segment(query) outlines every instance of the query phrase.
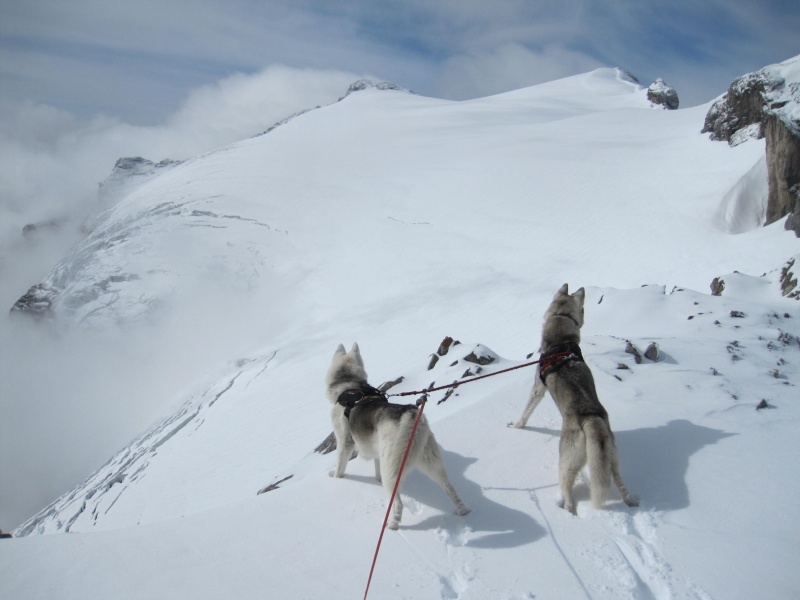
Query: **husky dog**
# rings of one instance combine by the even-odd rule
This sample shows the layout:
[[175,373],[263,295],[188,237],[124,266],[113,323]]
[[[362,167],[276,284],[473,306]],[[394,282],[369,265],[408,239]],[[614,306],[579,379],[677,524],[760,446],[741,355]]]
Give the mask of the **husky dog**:
[[[331,416],[337,444],[338,458],[336,469],[329,475],[340,478],[344,476],[346,465],[353,455],[354,447],[363,459],[374,459],[376,478],[381,481],[390,497],[393,492],[403,458],[419,409],[415,406],[389,403],[384,394],[368,385],[366,373],[358,345],[354,343],[349,353],[340,343],[333,357],[326,379],[327,396],[332,405]],[[416,466],[443,488],[454,504],[458,515],[464,515],[469,512],[450,483],[442,460],[440,448],[423,414],[419,422],[407,460],[403,476]],[[403,507],[399,492],[393,502],[393,515],[388,527],[394,530],[398,529]]]
[[536,379],[527,404],[519,420],[510,427],[523,428],[548,390],[553,397],[563,419],[559,450],[559,463],[560,483],[564,509],[577,514],[572,491],[578,473],[588,463],[590,471],[590,487],[592,506],[600,508],[606,499],[612,477],[625,503],[629,506],[638,506],[639,500],[629,493],[620,475],[617,452],[607,413],[598,398],[590,369],[583,360],[579,347],[581,327],[584,321],[585,289],[581,288],[571,295],[565,283],[557,292],[545,314],[540,351],[542,355],[536,371]]

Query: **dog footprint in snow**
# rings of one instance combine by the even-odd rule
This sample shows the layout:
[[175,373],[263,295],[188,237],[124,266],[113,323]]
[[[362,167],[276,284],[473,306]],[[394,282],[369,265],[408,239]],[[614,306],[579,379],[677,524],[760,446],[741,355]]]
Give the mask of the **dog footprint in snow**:
[[415,515],[420,514],[423,510],[423,506],[417,501],[410,497],[404,497],[402,498],[404,509],[404,511],[408,511],[410,513]]
[[451,529],[443,527],[437,527],[435,534],[438,540],[450,546],[463,546],[468,542],[470,535],[473,531],[471,527],[464,525],[459,525]]

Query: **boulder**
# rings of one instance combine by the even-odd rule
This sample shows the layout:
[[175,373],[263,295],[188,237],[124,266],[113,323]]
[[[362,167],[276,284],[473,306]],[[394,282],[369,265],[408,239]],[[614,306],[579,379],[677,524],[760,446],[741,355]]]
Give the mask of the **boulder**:
[[679,99],[676,91],[670,86],[665,83],[662,78],[657,78],[649,87],[647,91],[647,97],[650,102],[655,105],[660,106],[668,110],[676,110],[679,106]]

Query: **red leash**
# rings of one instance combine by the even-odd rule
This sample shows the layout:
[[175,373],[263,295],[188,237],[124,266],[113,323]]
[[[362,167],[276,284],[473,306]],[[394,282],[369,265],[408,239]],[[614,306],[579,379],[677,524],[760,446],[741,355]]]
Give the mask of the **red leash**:
[[[373,575],[383,537],[396,494],[397,494],[402,475],[419,422],[425,405],[427,401],[427,394],[434,391],[454,387],[517,369],[540,363],[542,359],[535,361],[526,363],[488,374],[471,378],[468,380],[440,386],[420,391],[411,391],[393,394],[388,394],[385,396],[403,396],[424,394],[419,403],[419,410],[415,420],[397,477],[384,520],[374,555],[364,596],[364,600],[366,600]],[[560,358],[570,354],[570,352],[566,352],[555,355]]]
[[398,490],[402,475],[410,450],[427,399],[424,395],[419,404],[419,410],[413,426],[405,452],[396,480],[384,520],[380,535],[378,540],[364,596],[364,600],[366,600],[371,582],[381,544],[393,503]]

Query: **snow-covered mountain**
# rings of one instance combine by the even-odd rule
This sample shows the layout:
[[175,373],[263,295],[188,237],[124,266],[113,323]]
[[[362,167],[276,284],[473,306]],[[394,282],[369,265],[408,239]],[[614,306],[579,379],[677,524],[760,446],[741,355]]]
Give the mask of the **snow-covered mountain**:
[[[577,519],[556,506],[559,415],[551,401],[544,402],[524,431],[504,427],[519,416],[534,378],[531,367],[460,386],[455,393],[434,395],[426,409],[455,487],[474,512],[463,518],[453,516],[444,493],[416,473],[403,489],[407,508],[400,531],[386,534],[370,594],[376,598],[790,598],[800,590],[793,563],[800,532],[794,513],[799,486],[789,477],[797,450],[800,313],[797,300],[782,296],[782,280],[800,254],[797,238],[779,222],[762,228],[765,193],[764,140],[719,145],[700,132],[709,105],[673,111],[655,110],[643,88],[617,69],[601,70],[489,98],[460,102],[426,98],[387,86],[361,86],[335,104],[304,112],[261,135],[184,162],[132,187],[40,285],[39,313],[53,329],[118,327],[153,337],[160,367],[192,373],[182,393],[163,399],[163,417],[88,479],[15,530],[20,539],[0,543],[0,591],[4,598],[217,597],[346,598],[362,595],[387,500],[365,461],[353,461],[344,481],[328,478],[335,456],[314,451],[331,430],[323,388],[324,373],[337,343],[359,341],[373,384],[404,378],[391,391],[406,391],[471,378],[477,367],[464,359],[474,351],[494,358],[481,375],[522,363],[538,346],[542,313],[561,283],[588,288],[583,350],[618,438],[623,476],[643,503],[635,510],[613,500],[603,512],[590,510],[582,487]],[[228,361],[187,367],[197,345],[221,345]],[[658,361],[638,360],[625,348],[653,343],[661,349]],[[461,341],[431,367],[431,356],[446,335]],[[720,295],[710,295],[714,278],[725,281]]]

